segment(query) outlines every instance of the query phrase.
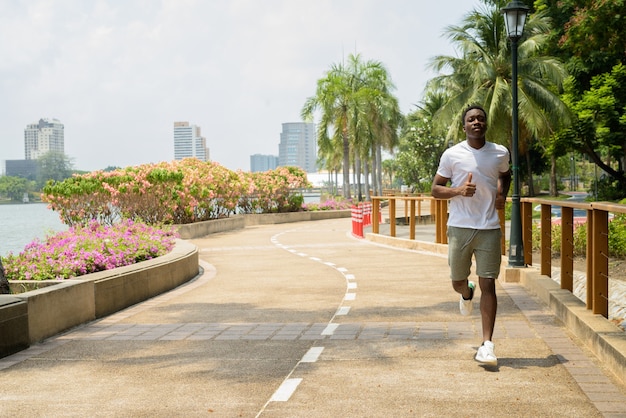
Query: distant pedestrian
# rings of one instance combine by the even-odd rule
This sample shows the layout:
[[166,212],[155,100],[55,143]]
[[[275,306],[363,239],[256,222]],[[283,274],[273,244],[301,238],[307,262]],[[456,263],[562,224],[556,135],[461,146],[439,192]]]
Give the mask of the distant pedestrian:
[[474,255],[481,294],[480,304],[483,342],[474,359],[486,365],[497,365],[497,358],[494,352],[493,334],[497,309],[497,300],[495,282],[499,275],[501,260],[501,231],[497,209],[504,208],[511,181],[509,152],[506,147],[486,141],[487,119],[486,111],[479,105],[471,105],[463,112],[462,119],[466,140],[448,149],[443,153],[432,186],[432,196],[441,199],[450,199],[448,225],[448,260],[451,270],[451,279],[454,290],[460,294],[460,311],[462,315],[470,315],[473,309],[473,301],[475,283],[468,280]]

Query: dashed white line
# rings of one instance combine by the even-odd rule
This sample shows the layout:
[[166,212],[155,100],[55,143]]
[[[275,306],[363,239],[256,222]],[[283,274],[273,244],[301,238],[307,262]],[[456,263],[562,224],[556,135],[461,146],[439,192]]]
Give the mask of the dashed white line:
[[308,351],[303,357],[301,361],[303,363],[312,363],[316,362],[324,349],[324,347],[311,347]]
[[[311,363],[316,362],[324,349],[324,347],[311,347],[299,362],[294,367],[276,391],[259,412],[257,418],[261,415],[270,402],[284,402],[288,401],[303,379],[301,378],[290,378],[300,363]],[[347,273],[348,269],[344,267],[337,267],[335,263],[330,262],[326,262],[317,257],[310,256],[280,243],[278,239],[278,234],[270,240],[274,245],[287,251],[302,257],[307,257],[312,261],[323,263],[325,265],[333,268],[342,274],[345,278],[347,285],[347,290],[354,290],[358,287],[355,281],[355,275]],[[332,336],[340,325],[332,322],[335,316],[344,316],[349,314],[351,308],[348,306],[340,306],[325,328],[320,334],[324,336]],[[344,296],[344,301],[351,301],[356,299],[356,293],[352,292],[347,292]]]
[[341,316],[346,315],[349,313],[350,309],[350,307],[340,307],[336,312],[336,314],[334,315]]
[[280,402],[284,402],[288,401],[291,396],[295,391],[298,386],[301,382],[303,378],[291,378],[284,381],[272,396],[270,401]]
[[338,328],[339,324],[334,324],[330,323],[332,324],[328,324],[325,329],[321,332],[321,335],[333,335],[335,330]]

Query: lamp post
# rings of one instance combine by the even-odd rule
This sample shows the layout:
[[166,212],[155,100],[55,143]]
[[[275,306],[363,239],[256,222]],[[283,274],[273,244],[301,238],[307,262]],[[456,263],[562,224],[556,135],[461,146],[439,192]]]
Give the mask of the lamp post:
[[505,23],[507,34],[511,42],[512,68],[512,148],[511,152],[512,162],[513,184],[511,219],[511,226],[509,256],[509,267],[525,267],[524,258],[521,221],[520,198],[519,161],[518,152],[518,89],[517,85],[518,81],[517,69],[518,61],[518,42],[523,33],[525,23],[529,8],[518,0],[513,0],[500,10],[504,15]]

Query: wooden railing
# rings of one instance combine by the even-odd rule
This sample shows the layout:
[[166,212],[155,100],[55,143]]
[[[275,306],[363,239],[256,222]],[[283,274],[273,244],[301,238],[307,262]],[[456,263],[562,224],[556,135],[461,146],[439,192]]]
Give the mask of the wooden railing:
[[547,200],[532,198],[522,198],[521,202],[524,255],[526,265],[532,265],[532,204],[541,204],[541,218],[540,271],[542,275],[551,276],[552,264],[551,249],[552,241],[551,234],[552,218],[551,209],[553,205],[561,206],[561,219],[560,223],[561,233],[561,288],[573,292],[573,233],[576,223],[573,214],[574,209],[586,209],[587,236],[586,249],[586,306],[595,314],[600,314],[608,318],[609,284],[609,250],[608,243],[610,215],[617,213],[626,214],[626,205],[603,202],[581,203],[566,201]]
[[[573,263],[574,257],[573,234],[576,223],[573,215],[574,209],[582,209],[586,210],[587,236],[586,265],[587,290],[586,305],[594,314],[600,314],[608,318],[609,274],[608,228],[611,214],[626,213],[626,205],[603,202],[588,203],[558,200],[549,200],[533,198],[522,198],[520,204],[522,223],[522,238],[524,250],[524,261],[526,265],[533,265],[532,246],[533,205],[541,204],[541,217],[539,223],[541,230],[540,257],[540,273],[552,277],[552,206],[557,205],[561,207],[562,214],[560,222],[561,234],[561,288],[573,292]],[[396,196],[373,196],[372,232],[378,234],[380,230],[379,219],[379,212],[382,202],[388,201],[390,236],[395,237],[398,202],[404,203],[404,216],[408,219],[409,239],[415,240],[416,219],[423,218],[422,207],[428,204],[429,214],[435,223],[435,243],[447,244],[447,224],[448,202],[428,196],[394,195]],[[499,211],[501,228],[504,232],[501,245],[502,254],[506,255],[504,210]]]
[[388,201],[389,205],[390,236],[396,237],[396,214],[397,206],[396,201],[401,200],[404,204],[404,216],[409,226],[409,235],[411,240],[415,240],[415,228],[417,219],[421,219],[425,216],[422,212],[422,203],[426,201],[430,208],[428,213],[433,218],[435,199],[431,197],[415,195],[404,194],[395,196],[375,196],[371,197],[372,201],[372,232],[378,234],[379,232],[379,222],[380,216],[379,212],[382,205],[382,201]]

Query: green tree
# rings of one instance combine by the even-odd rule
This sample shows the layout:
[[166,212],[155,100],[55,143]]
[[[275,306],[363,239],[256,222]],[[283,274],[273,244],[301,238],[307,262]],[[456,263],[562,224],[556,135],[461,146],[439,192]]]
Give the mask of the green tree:
[[626,0],[537,0],[535,4],[538,10],[544,11],[555,21],[549,43],[549,51],[565,61],[570,74],[564,99],[575,113],[574,126],[558,133],[562,149],[566,152],[572,150],[585,154],[611,178],[604,180],[604,186],[615,185],[601,189],[609,191],[608,196],[623,196],[626,187],[624,181],[624,159],[626,145],[624,141],[626,125],[620,120],[624,115],[625,94],[623,86],[623,66],[626,56],[626,32],[622,29],[626,23]]
[[72,166],[73,164],[71,158],[62,153],[51,151],[44,154],[38,158],[39,168],[40,166],[38,184],[39,188],[43,188],[48,180],[62,181],[72,176]]
[[7,176],[0,176],[0,195],[3,195],[16,202],[21,202],[25,194],[30,192],[34,190],[34,182],[30,181],[27,179],[19,177]]
[[[482,104],[487,111],[489,129],[486,135],[490,141],[511,146],[512,130],[511,114],[512,110],[511,83],[512,74],[510,45],[500,9],[507,3],[503,0],[483,0],[483,7],[468,14],[460,26],[449,26],[445,34],[453,42],[460,57],[437,56],[429,64],[434,70],[445,73],[431,80],[428,88],[436,92],[443,92],[451,98],[440,110],[437,115],[438,123],[449,127],[447,137],[458,138],[462,136],[460,117],[465,107],[474,103]],[[528,17],[524,35],[518,44],[519,155],[526,155],[534,140],[548,140],[553,132],[561,126],[568,124],[570,119],[569,110],[561,100],[558,94],[567,75],[564,65],[558,60],[544,51],[550,32],[550,21],[544,13],[536,13]],[[532,176],[528,175],[529,190],[532,194]]]
[[[398,159],[387,159],[382,161],[382,171],[383,177],[387,182],[383,181],[382,185],[383,189],[386,185],[389,188],[393,188],[396,184],[396,174],[399,169]],[[382,189],[381,194],[382,196]]]
[[590,157],[593,162],[618,183],[618,190],[622,191],[621,197],[626,196],[626,176],[625,172],[626,160],[626,90],[626,66],[620,63],[613,68],[611,72],[598,75],[592,78],[590,88],[581,94],[571,85],[564,97],[576,114],[576,122],[571,130],[565,130],[562,134],[573,140],[571,142],[579,150]]
[[611,71],[612,67],[626,58],[626,33],[623,29],[626,24],[626,0],[535,0],[535,6],[538,10],[545,11],[554,22],[549,52],[567,62],[569,72],[575,77],[576,83],[580,89],[587,89],[590,85],[591,80],[594,76]]

